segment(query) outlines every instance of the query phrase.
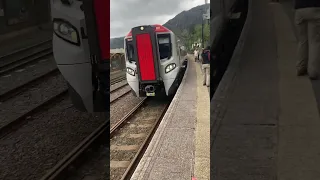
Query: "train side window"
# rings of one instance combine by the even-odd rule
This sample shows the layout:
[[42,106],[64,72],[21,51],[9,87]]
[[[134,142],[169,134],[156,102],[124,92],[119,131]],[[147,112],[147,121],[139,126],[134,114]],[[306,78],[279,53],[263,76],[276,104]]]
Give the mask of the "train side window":
[[127,41],[126,45],[127,53],[126,51],[128,60],[130,63],[133,61],[135,62],[134,57],[134,50],[132,42]]
[[172,55],[172,50],[170,34],[160,34],[156,36],[158,37],[158,43],[160,58],[160,60],[163,60],[170,59]]

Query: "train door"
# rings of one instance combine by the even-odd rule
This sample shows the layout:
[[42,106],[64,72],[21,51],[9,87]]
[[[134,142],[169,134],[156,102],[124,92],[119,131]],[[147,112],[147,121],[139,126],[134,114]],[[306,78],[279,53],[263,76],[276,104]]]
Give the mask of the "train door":
[[155,27],[151,26],[140,26],[142,27],[138,27],[132,28],[132,35],[134,51],[135,53],[134,54],[136,61],[138,71],[138,75],[139,81],[142,84],[158,83],[159,79],[160,79],[159,66],[158,56],[157,49],[157,41],[156,36]]
[[94,111],[109,111],[110,95],[110,43],[109,45],[110,37],[110,15],[109,11],[110,5],[110,1],[102,0],[83,0],[83,8],[85,16],[86,26],[86,37],[88,38],[89,48],[90,52],[89,53],[92,66],[92,73],[94,92],[93,97]]

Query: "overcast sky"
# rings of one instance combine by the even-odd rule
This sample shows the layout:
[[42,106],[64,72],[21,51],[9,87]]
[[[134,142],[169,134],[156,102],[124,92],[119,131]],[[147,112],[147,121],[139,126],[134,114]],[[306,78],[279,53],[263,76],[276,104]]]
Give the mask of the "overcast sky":
[[205,0],[111,0],[110,5],[111,3],[111,25],[111,30],[110,34],[111,38],[124,36],[130,31],[132,27],[138,26],[144,24],[163,24],[184,10],[188,10],[199,5],[205,4]]

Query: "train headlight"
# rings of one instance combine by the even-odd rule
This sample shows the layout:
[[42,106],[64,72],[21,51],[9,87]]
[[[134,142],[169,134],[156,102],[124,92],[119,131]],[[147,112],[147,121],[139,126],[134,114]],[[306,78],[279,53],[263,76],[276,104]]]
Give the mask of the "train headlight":
[[54,33],[59,37],[64,40],[76,45],[80,45],[79,35],[75,27],[70,24],[70,23],[65,21],[61,19],[54,19],[53,21],[53,25]]
[[176,68],[176,64],[174,63],[172,63],[168,65],[165,67],[165,73],[169,73],[170,72]]
[[127,68],[127,73],[133,76],[135,76],[135,71],[133,69],[129,68]]

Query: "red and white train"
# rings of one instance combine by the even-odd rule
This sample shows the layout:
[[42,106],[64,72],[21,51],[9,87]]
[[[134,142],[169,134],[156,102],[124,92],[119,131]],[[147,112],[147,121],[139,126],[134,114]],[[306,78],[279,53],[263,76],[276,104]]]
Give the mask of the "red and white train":
[[180,48],[178,44],[179,41],[174,33],[165,27],[157,24],[158,25],[146,25],[135,27],[130,31],[124,39],[125,55],[127,73],[126,77],[127,81],[135,95],[139,97],[164,95],[170,96],[173,95],[176,91],[179,85],[179,81],[182,76],[183,70],[186,64],[185,58],[180,55]]

